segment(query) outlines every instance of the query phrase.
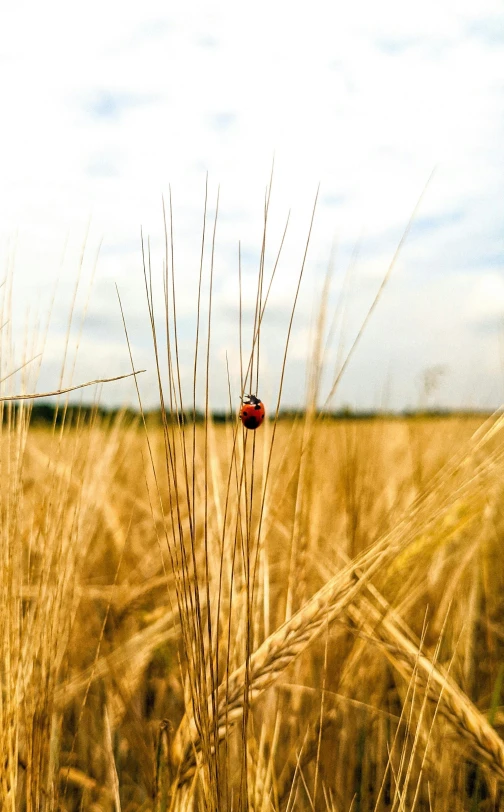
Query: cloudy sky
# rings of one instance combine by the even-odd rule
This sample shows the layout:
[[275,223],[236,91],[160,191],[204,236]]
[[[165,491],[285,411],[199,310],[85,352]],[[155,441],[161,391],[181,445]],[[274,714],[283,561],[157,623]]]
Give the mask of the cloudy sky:
[[[244,341],[248,347],[262,238],[264,198],[274,155],[275,163],[266,252],[266,275],[271,273],[287,216],[291,212],[286,240],[265,315],[261,352],[260,395],[270,403],[278,392],[279,367],[317,186],[320,192],[291,343],[283,400],[285,406],[304,403],[306,371],[325,274],[334,253],[326,329],[333,337],[327,348],[322,400],[375,295],[428,178],[432,175],[388,284],[337,391],[335,406],[405,408],[421,404],[426,372],[441,369],[429,402],[445,406],[494,407],[504,402],[504,15],[499,2],[325,2],[186,3],[18,2],[0,12],[0,94],[2,113],[0,164],[0,230],[3,276],[13,273],[13,302],[9,325],[3,329],[2,375],[38,349],[51,310],[37,390],[57,387],[65,354],[67,325],[77,283],[64,383],[128,372],[129,362],[115,286],[119,286],[137,368],[148,368],[141,385],[145,406],[156,404],[152,351],[142,275],[140,228],[149,239],[160,321],[162,316],[163,227],[162,198],[172,193],[175,267],[182,375],[187,392],[191,376],[206,172],[209,178],[208,235],[212,232],[218,187],[220,195],[215,247],[210,400],[215,409],[227,403],[226,354],[234,399],[239,395],[238,308],[238,243],[242,252]],[[115,406],[134,399],[130,382],[103,387],[102,402]],[[205,257],[204,308],[210,264],[209,240]],[[19,376],[10,381],[18,392]]]

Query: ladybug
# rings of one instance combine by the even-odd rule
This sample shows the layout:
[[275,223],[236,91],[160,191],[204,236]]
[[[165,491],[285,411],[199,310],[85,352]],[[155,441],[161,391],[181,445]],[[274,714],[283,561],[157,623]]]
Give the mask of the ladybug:
[[247,429],[254,430],[258,428],[262,423],[265,417],[265,409],[264,405],[260,399],[253,395],[244,395],[243,403],[239,415],[241,422]]

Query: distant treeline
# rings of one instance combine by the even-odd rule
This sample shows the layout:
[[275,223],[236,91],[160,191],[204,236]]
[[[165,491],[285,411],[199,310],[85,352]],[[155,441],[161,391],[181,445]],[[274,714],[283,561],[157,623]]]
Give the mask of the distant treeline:
[[[71,404],[66,407],[48,402],[31,402],[31,424],[53,424],[60,425],[64,420],[74,425],[85,423],[97,418],[110,421],[120,415],[124,423],[141,422],[140,412],[133,409],[111,409],[101,406]],[[489,416],[491,412],[480,410],[454,410],[444,409],[416,410],[405,410],[401,412],[361,410],[353,410],[347,406],[338,410],[322,413],[325,420],[358,420],[420,418],[461,417],[482,417]],[[215,411],[210,414],[213,422],[219,424],[236,421],[236,414],[222,411]],[[305,412],[299,409],[282,409],[279,413],[279,420],[288,420],[303,419]],[[167,412],[168,419],[187,424],[193,424],[193,410],[178,414]],[[144,411],[146,420],[151,425],[162,424],[161,410]],[[16,411],[20,407],[16,402],[3,409],[3,422],[9,419],[8,415]],[[196,411],[194,421],[199,424],[204,422],[204,412]],[[273,418],[275,414],[269,414],[269,419]]]

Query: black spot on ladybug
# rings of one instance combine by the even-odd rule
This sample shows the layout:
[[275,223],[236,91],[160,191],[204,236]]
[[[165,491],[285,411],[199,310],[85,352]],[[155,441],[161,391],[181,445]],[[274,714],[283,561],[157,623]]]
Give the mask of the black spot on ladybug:
[[254,429],[258,427],[259,423],[257,419],[254,415],[247,415],[244,420],[243,423],[246,428],[250,429]]
[[261,409],[261,405],[258,401],[258,404],[257,402],[254,408],[257,410],[260,410]]

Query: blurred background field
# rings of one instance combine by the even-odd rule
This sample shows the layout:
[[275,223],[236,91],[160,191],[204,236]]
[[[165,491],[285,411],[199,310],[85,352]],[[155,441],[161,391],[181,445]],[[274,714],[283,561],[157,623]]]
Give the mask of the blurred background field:
[[[322,421],[300,418],[278,423],[258,551],[258,577],[250,621],[252,652],[351,560],[397,530],[409,544],[378,567],[371,582],[324,627],[314,642],[277,674],[278,679],[251,704],[247,728],[247,802],[244,797],[239,723],[220,746],[219,808],[282,809],[501,809],[502,749],[488,737],[487,726],[502,730],[501,692],[503,647],[502,602],[503,463],[498,419],[463,417]],[[213,808],[204,788],[208,773],[185,795],[175,779],[177,764],[171,749],[185,711],[183,674],[188,675],[188,663],[164,534],[170,513],[163,430],[150,427],[150,453],[139,423],[73,417],[64,428],[26,427],[23,410],[9,426],[7,410],[1,436],[2,604],[2,809],[122,809]],[[242,664],[246,651],[246,578],[238,539],[237,496],[227,488],[235,423],[208,427],[208,474],[205,485],[205,433],[200,425],[195,431],[195,551],[202,578],[204,538],[209,547],[209,594],[215,607],[223,526],[229,529],[224,545],[219,680]],[[469,704],[453,716],[444,711],[434,677],[427,686],[418,661],[405,659],[406,639],[420,645],[434,668],[448,669]],[[267,422],[255,438],[255,492],[262,493],[272,426]],[[260,501],[254,500],[249,540],[256,543]],[[207,532],[203,512],[205,486],[208,490]],[[187,535],[188,512],[179,517]],[[235,583],[229,581],[234,549]],[[229,589],[235,595],[230,618]],[[483,441],[483,430],[498,432]],[[180,468],[181,505],[185,502]]]

